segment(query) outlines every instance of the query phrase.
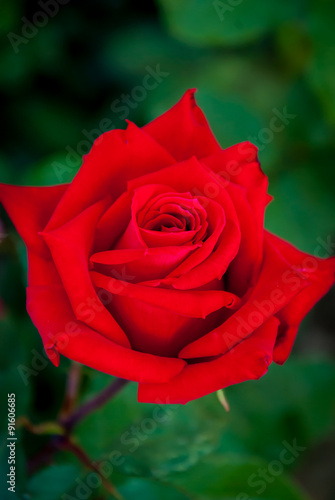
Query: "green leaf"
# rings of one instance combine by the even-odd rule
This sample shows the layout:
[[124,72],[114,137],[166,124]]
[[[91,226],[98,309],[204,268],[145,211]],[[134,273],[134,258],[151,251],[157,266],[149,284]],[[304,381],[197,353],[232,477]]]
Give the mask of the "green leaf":
[[[121,445],[119,440],[122,435],[137,419],[141,419],[144,413],[143,408],[136,404],[136,384],[129,384],[114,398],[105,404],[102,408],[87,416],[78,426],[75,431],[82,446],[90,456],[99,458],[112,449],[119,449]],[[113,377],[88,369],[82,368],[87,375],[85,395],[81,403],[92,398],[107,386],[113,382]]]
[[200,461],[197,466],[182,474],[171,475],[169,479],[171,483],[178,486],[198,498],[229,500],[235,499],[248,500],[259,498],[265,498],[269,500],[308,500],[295,483],[286,476],[285,465],[278,460],[269,463],[257,458],[249,457],[243,460],[240,456],[227,454],[223,456],[208,457]]
[[[315,254],[319,244],[319,238],[324,239],[333,233],[334,227],[333,215],[335,208],[335,202],[332,188],[334,180],[333,172],[329,167],[329,159],[325,159],[324,164],[321,157],[311,164],[309,159],[301,165],[294,164],[279,176],[272,179],[270,174],[269,193],[275,197],[268,207],[266,213],[266,227],[271,231],[298,246],[301,250]],[[286,168],[291,165],[287,161]]]
[[[121,393],[102,408],[87,417],[76,429],[76,434],[81,444],[93,458],[108,459],[113,451],[121,453],[122,458],[116,469],[126,475],[130,475],[162,478],[167,477],[171,471],[186,470],[196,464],[201,457],[210,453],[218,446],[224,419],[225,411],[216,399],[215,404],[219,414],[223,417],[222,421],[213,422],[209,419],[205,400],[198,401],[184,407],[176,405],[165,405],[135,404],[136,398],[136,384],[129,384]],[[111,378],[95,372],[88,372],[90,377],[89,391],[84,399],[91,397],[93,389],[95,394],[107,383],[111,383]]]
[[333,396],[333,388],[335,384],[335,365],[332,361],[322,360],[290,360],[283,366],[272,364],[267,374],[258,381],[252,381],[227,388],[226,393],[230,403],[231,410],[227,417],[228,421],[225,431],[221,435],[221,443],[218,449],[221,453],[234,452],[238,446],[244,446],[244,451],[240,449],[240,455],[253,453],[270,461],[278,458],[283,446],[283,440],[291,443],[296,439],[298,444],[307,448],[289,467],[296,466],[301,458],[307,455],[318,440],[323,439],[334,430],[335,403]]
[[35,500],[59,500],[62,494],[70,490],[71,487],[75,484],[75,480],[79,474],[79,468],[72,465],[53,465],[39,472],[31,478],[27,484],[27,493]]
[[313,45],[313,56],[307,69],[306,73],[306,77],[311,87],[319,98],[322,104],[325,116],[331,125],[335,126],[335,99],[333,90],[335,85],[335,70],[333,62],[335,54],[335,44],[334,33],[335,27],[334,16],[330,15],[333,4],[331,0],[314,0],[310,2],[309,14],[307,22],[307,26]]
[[[231,409],[228,415],[213,394],[182,406],[171,405],[159,407],[154,405],[134,404],[136,396],[136,384],[131,384],[120,394],[103,408],[91,415],[81,423],[76,432],[83,447],[96,459],[109,460],[113,452],[118,452],[120,459],[115,467],[118,472],[127,476],[152,477],[169,482],[171,474],[183,473],[193,468],[205,458],[217,454],[235,454],[246,458],[252,453],[269,460],[277,459],[283,447],[283,441],[293,442],[295,438],[299,444],[310,449],[312,444],[332,430],[334,407],[331,388],[335,383],[335,365],[325,361],[296,362],[290,361],[282,367],[272,365],[267,375],[257,382],[253,381],[227,388],[226,393]],[[91,388],[100,386],[104,378],[97,373],[91,383]],[[274,399],[269,405],[269,394],[276,394]],[[296,465],[297,460],[286,469]],[[265,433],[269,438],[264,440]]]
[[194,500],[194,496],[190,497],[187,493],[180,491],[173,485],[157,482],[159,481],[151,481],[137,478],[135,479],[131,479],[125,482],[118,490],[126,500],[131,500],[135,498],[138,500],[158,500],[156,499],[165,500],[187,500],[192,498]]
[[303,8],[303,2],[286,0],[279,3],[271,3],[266,0],[256,0],[252,2],[241,0],[216,0],[212,1],[204,0],[193,1],[189,0],[180,1],[176,0],[159,0],[159,4],[172,34],[184,42],[196,45],[238,45],[254,41],[285,21],[299,16]]
[[132,425],[125,429],[121,437],[116,442],[114,448],[121,450],[123,461],[119,469],[124,474],[152,477],[167,480],[172,472],[185,471],[197,464],[201,458],[213,452],[220,443],[220,434],[225,424],[225,411],[215,398],[217,410],[221,417],[217,422],[209,419],[205,400],[193,402],[185,406],[171,405],[166,406],[146,405],[147,410],[141,419],[134,420]]

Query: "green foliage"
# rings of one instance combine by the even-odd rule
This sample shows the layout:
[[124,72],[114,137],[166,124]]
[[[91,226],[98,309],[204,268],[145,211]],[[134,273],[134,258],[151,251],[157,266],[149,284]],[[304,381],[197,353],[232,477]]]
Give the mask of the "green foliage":
[[[107,128],[125,128],[125,117],[112,106],[142,84],[149,67],[166,73],[157,87],[149,91],[143,101],[132,100],[125,116],[140,126],[164,112],[180,98],[187,88],[198,87],[197,99],[223,148],[247,139],[258,144],[262,168],[269,177],[269,192],[275,197],[266,212],[266,227],[312,254],[327,237],[334,237],[334,183],[335,75],[334,71],[335,27],[331,0],[285,0],[277,3],[266,0],[161,0],[146,2],[98,0],[93,5],[68,3],[15,52],[7,34],[23,35],[24,17],[31,21],[39,6],[24,0],[2,0],[0,7],[0,90],[2,121],[0,164],[0,182],[36,185],[48,185],[72,181],[95,136],[102,132],[103,120],[111,121]],[[184,406],[168,406],[157,411],[156,406],[136,403],[136,384],[130,384],[114,399],[79,424],[74,433],[75,440],[93,460],[106,462],[112,471],[109,478],[125,499],[222,500],[308,500],[307,462],[317,471],[321,443],[333,443],[335,407],[334,403],[335,365],[330,356],[334,349],[332,296],[324,299],[302,325],[292,358],[282,367],[272,365],[264,378],[224,390],[232,410],[227,414],[213,394]],[[62,402],[70,363],[63,359],[58,369],[46,361],[40,338],[25,312],[26,252],[3,210],[1,214],[7,234],[0,246],[0,296],[4,304],[4,316],[0,321],[1,428],[0,443],[0,470],[4,478],[7,473],[7,392],[17,393],[17,416],[27,416],[34,425],[55,419]],[[64,500],[61,496],[78,497],[78,484],[88,484],[89,470],[67,451],[55,452],[51,466],[43,462],[35,469],[30,466],[48,443],[49,436],[35,435],[20,427],[17,431],[17,492],[10,493],[2,480],[0,498],[19,500]],[[112,378],[84,367],[79,403],[85,402],[109,384]],[[304,448],[278,475],[271,464],[279,461],[286,443],[295,443]],[[325,468],[322,481],[313,473],[314,489],[327,489],[324,500],[330,500],[332,474]],[[90,500],[110,500],[111,496],[101,485],[90,489]],[[286,111],[290,117],[279,132],[271,129],[273,117]],[[269,480],[259,478],[259,470],[270,470]]]
[[287,0],[278,3],[272,3],[265,0],[246,1],[242,0],[217,0],[211,1],[203,0],[178,2],[178,0],[158,0],[161,6],[172,33],[183,41],[200,46],[209,45],[236,46],[249,42],[253,42],[269,32],[285,21],[299,16],[305,4],[301,1],[292,2]]
[[75,478],[78,476],[79,468],[71,465],[55,465],[45,469],[44,469],[31,478],[27,484],[26,495],[28,495],[35,500],[57,500],[73,486]]

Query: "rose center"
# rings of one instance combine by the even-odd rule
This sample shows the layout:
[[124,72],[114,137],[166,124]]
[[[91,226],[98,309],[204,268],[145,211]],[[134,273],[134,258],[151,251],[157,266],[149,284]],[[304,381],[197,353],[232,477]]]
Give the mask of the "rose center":
[[194,210],[192,211],[186,207],[172,204],[162,206],[159,210],[149,210],[142,224],[142,228],[153,231],[171,232],[197,230],[200,225],[200,220],[198,214]]

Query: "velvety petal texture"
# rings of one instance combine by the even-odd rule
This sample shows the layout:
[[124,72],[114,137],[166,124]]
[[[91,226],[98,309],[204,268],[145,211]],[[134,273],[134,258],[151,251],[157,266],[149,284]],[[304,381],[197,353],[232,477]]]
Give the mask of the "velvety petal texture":
[[272,354],[279,322],[276,318],[270,318],[266,323],[254,331],[253,335],[224,355],[213,361],[208,361],[187,365],[184,370],[167,384],[139,384],[138,398],[140,402],[152,402],[159,397],[166,404],[173,403],[182,404],[233,384],[252,379],[258,379],[266,373],[272,360]]
[[263,376],[271,362],[284,363],[291,351],[301,320],[334,283],[335,258],[322,259],[301,252],[288,243],[264,230],[265,209],[271,198],[267,191],[268,181],[259,164],[256,147],[247,141],[223,150],[218,144],[202,111],[196,103],[193,90],[188,90],[176,105],[141,129],[129,121],[125,130],[114,130],[101,135],[94,143],[77,175],[69,185],[46,187],[22,187],[0,184],[0,201],[26,244],[28,253],[27,310],[42,339],[48,357],[57,366],[63,355],[102,372],[139,383],[138,398],[141,402],[182,404],[227,386]]
[[165,358],[137,352],[119,345],[111,341],[77,320],[74,315],[70,304],[62,287],[56,286],[32,287],[27,289],[27,308],[33,322],[41,334],[45,347],[50,359],[58,365],[59,354],[103,372],[123,378],[140,382],[153,383],[165,383],[173,378],[183,369],[186,363],[175,358]]
[[[198,158],[202,158],[220,151],[221,149],[213,134],[203,113],[196,103],[194,95],[196,89],[190,89],[184,95],[178,103],[174,105],[171,109],[148,124],[144,127],[144,131],[152,137],[167,150],[171,153],[174,158],[179,161],[187,159],[195,155]],[[175,139],[178,135],[178,140]]]

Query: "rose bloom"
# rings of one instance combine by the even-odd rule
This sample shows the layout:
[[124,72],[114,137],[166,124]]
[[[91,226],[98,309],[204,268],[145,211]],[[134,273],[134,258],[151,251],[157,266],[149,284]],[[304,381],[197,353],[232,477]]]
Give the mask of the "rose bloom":
[[225,387],[264,375],[272,361],[283,364],[289,355],[301,320],[334,282],[335,258],[323,260],[306,254],[264,229],[264,211],[271,198],[267,193],[268,182],[259,165],[256,147],[247,141],[223,150],[215,139],[203,114],[194,99],[194,91],[190,90],[167,112],[142,128],[129,122],[126,130],[111,130],[97,139],[71,184],[48,187],[20,187],[1,184],[0,199],[27,246],[29,267],[27,295],[27,309],[42,338],[46,352],[55,365],[59,364],[59,354],[103,372],[139,383],[138,400],[142,402],[184,403]]

